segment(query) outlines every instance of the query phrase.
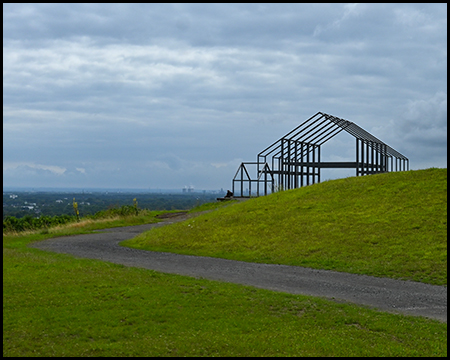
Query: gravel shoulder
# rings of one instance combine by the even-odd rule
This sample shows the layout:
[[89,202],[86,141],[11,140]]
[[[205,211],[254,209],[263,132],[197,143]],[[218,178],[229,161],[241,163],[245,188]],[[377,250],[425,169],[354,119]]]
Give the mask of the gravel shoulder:
[[79,235],[50,239],[30,244],[31,247],[54,252],[70,254],[78,257],[96,259],[133,267],[139,267],[163,272],[234,283],[283,292],[316,296],[373,307],[383,311],[426,317],[447,322],[447,287],[413,282],[331,271],[311,269],[295,266],[250,263],[246,262],[199,256],[193,256],[133,249],[120,246],[120,242],[134,237],[153,228],[184,220],[192,215],[181,214],[178,216],[170,217],[159,223],[100,230],[93,234]]

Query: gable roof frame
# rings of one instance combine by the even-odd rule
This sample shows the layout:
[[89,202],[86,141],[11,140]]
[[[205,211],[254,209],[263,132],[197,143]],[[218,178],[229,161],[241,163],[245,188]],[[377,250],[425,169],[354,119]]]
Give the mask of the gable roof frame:
[[[356,168],[356,176],[373,174],[383,172],[409,170],[409,159],[353,122],[322,112],[318,112],[298,126],[263,150],[257,156],[257,171],[256,178],[260,181],[262,174],[269,172],[272,178],[278,174],[278,187],[289,189],[304,186],[304,182],[309,186],[311,178],[312,183],[320,182],[320,168]],[[348,133],[356,139],[356,162],[321,162],[320,157],[320,150],[322,145],[343,131]],[[267,157],[271,157],[271,169]],[[238,181],[235,176],[233,183],[234,189],[234,182]],[[273,190],[275,182],[271,183]],[[257,192],[259,197],[259,186]]]

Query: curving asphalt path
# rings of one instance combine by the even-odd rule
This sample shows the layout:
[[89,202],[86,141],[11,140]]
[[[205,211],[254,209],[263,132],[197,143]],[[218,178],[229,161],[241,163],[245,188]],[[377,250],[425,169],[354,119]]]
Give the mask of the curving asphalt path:
[[93,234],[79,235],[50,239],[31,244],[34,248],[73,255],[79,257],[97,259],[127,266],[138,267],[164,272],[235,283],[283,292],[316,296],[368,306],[384,311],[427,317],[447,322],[447,287],[431,285],[422,283],[323,270],[319,270],[294,266],[252,263],[216,258],[140,250],[119,246],[120,242],[134,237],[153,228],[187,219],[185,215],[165,220],[160,223],[100,230]]

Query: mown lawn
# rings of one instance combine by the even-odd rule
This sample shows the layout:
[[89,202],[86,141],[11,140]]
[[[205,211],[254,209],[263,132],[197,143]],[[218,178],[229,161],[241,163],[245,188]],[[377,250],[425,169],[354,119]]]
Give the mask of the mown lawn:
[[76,259],[70,256],[21,247],[13,249],[3,247],[3,356],[447,356],[447,325],[433,320],[390,314],[348,304],[340,304],[318,298],[280,293],[231,284],[160,273],[144,269],[130,268],[94,260]]

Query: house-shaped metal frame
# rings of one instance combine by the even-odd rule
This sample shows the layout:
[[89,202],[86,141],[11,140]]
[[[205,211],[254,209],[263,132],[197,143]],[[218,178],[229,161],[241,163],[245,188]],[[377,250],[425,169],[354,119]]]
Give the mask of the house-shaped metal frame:
[[[320,182],[320,170],[326,168],[356,168],[356,176],[361,176],[385,172],[409,170],[409,159],[352,122],[319,111],[300,125],[259,153],[256,162],[243,162],[239,167],[232,181],[232,188],[235,197],[257,196],[266,195],[279,189],[292,189]],[[321,146],[340,132],[344,130],[356,138],[356,162],[321,162]],[[248,167],[256,167],[256,178],[251,178]]]

